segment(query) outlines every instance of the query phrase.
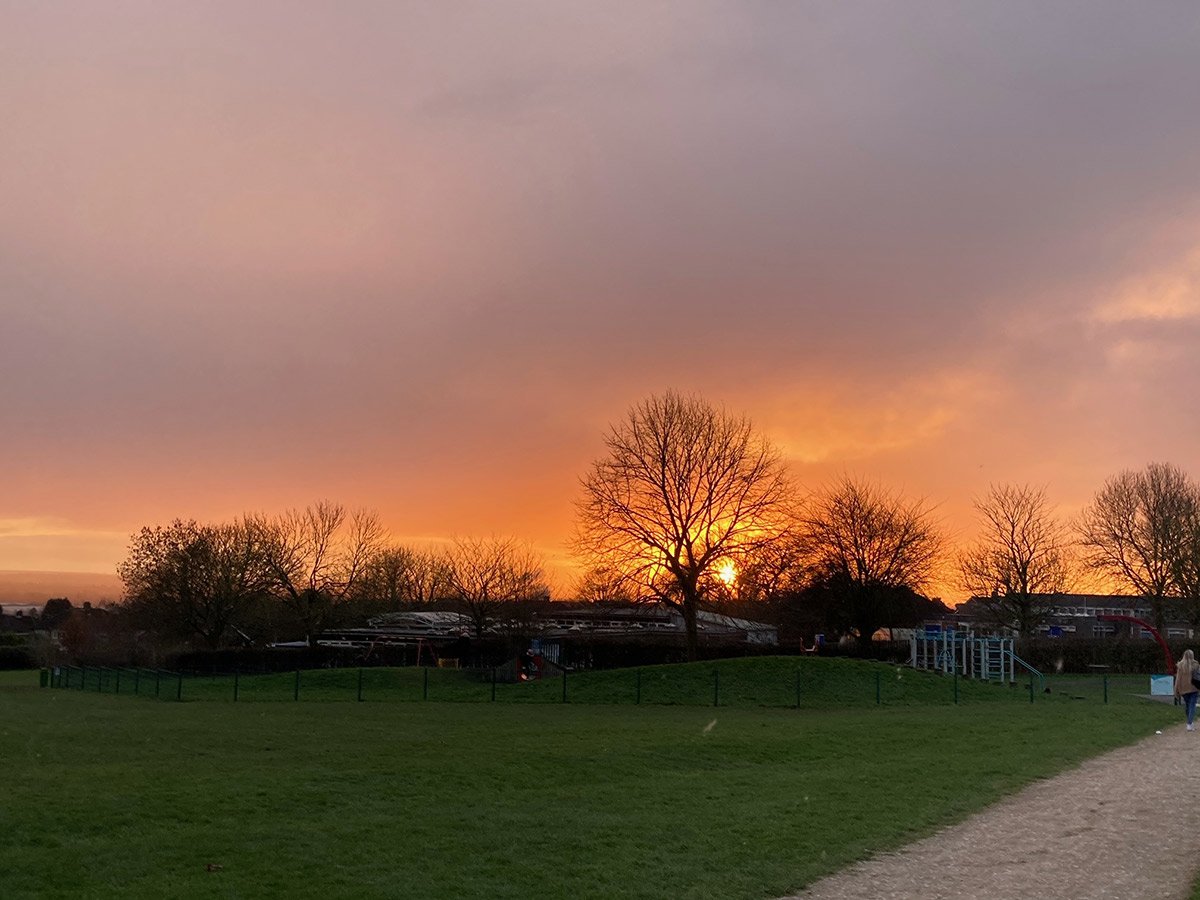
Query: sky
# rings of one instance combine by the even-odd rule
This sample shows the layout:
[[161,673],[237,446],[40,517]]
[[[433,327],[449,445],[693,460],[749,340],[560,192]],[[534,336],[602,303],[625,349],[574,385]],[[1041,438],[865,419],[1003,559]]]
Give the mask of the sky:
[[563,574],[580,477],[603,452],[603,432],[641,398],[673,388],[746,415],[785,452],[797,482],[809,490],[849,473],[928,500],[955,540],[973,534],[971,499],[1001,481],[1042,485],[1063,517],[1073,516],[1116,471],[1166,460],[1200,476],[1200,354],[1200,115],[1200,9],[1190,2],[637,2],[37,3],[0,0],[0,529],[0,569],[112,573],[138,527],[184,518],[214,521],[328,500],[375,509],[402,543],[489,534],[525,537]]

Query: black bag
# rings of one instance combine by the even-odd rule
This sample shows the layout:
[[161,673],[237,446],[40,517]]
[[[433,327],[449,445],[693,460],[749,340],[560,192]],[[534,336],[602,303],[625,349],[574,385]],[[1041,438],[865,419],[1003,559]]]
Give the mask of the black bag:
[[1200,689],[1200,667],[1195,667],[1192,671],[1190,680],[1193,687],[1199,689]]

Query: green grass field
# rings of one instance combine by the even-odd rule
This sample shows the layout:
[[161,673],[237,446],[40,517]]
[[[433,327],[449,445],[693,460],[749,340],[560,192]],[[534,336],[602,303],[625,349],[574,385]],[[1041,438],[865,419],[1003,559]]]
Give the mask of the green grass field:
[[[0,675],[0,758],[4,759],[6,790],[0,812],[0,895],[6,898],[83,897],[399,897],[762,898],[780,896],[878,849],[897,846],[968,814],[1024,784],[1145,734],[1178,717],[1173,707],[1139,701],[1115,679],[1106,706],[1095,692],[1056,690],[1029,703],[1027,691],[963,682],[956,706],[947,679],[843,660],[804,660],[800,709],[795,709],[795,659],[735,660],[720,672],[721,707],[711,708],[713,664],[642,670],[643,705],[633,704],[631,671],[570,676],[570,703],[561,704],[561,685],[499,685],[495,704],[487,682],[446,680],[479,702],[385,702],[388,693],[365,691],[365,702],[164,702],[92,691],[38,689],[36,672]],[[291,700],[291,693],[243,679],[262,699]],[[895,683],[880,681],[881,705],[875,706],[875,671],[890,671]],[[331,697],[355,699],[339,681],[323,685]],[[522,693],[530,703],[500,702],[500,687]],[[209,679],[214,701],[225,698],[227,684]],[[201,680],[185,683],[185,696],[203,697]],[[319,673],[302,673],[317,700]],[[417,672],[377,671],[377,677],[417,677]],[[779,684],[789,674],[791,697]]]

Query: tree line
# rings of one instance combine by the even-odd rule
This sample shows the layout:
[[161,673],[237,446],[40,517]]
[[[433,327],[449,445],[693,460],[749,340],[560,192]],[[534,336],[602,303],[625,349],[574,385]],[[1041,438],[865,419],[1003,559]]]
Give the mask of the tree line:
[[502,606],[527,608],[549,598],[542,559],[528,546],[514,538],[459,538],[441,550],[416,548],[390,542],[376,512],[323,501],[275,516],[248,515],[228,523],[208,524],[177,520],[165,526],[144,527],[133,537],[128,554],[117,570],[125,586],[124,610],[133,624],[213,649],[231,640],[257,641],[267,634],[302,636],[312,644],[327,629],[384,612],[423,608],[458,608],[470,617],[475,634],[483,635]]
[[[1090,572],[1147,599],[1161,628],[1169,598],[1178,598],[1192,621],[1200,623],[1200,486],[1174,465],[1159,463],[1111,477],[1077,519],[1068,523],[1057,514],[1042,487],[996,484],[974,502],[980,532],[969,545],[953,549],[931,503],[848,474],[814,491],[804,491],[791,478],[780,451],[745,418],[696,397],[667,392],[635,404],[605,435],[605,452],[581,477],[572,550],[583,572],[573,598],[590,601],[659,601],[677,609],[683,617],[689,652],[696,656],[699,609],[749,610],[799,634],[853,635],[866,642],[881,627],[911,625],[947,610],[926,595],[931,585],[951,580],[977,598],[996,624],[1029,636],[1046,620],[1046,595],[1071,590]],[[408,547],[390,541],[376,514],[324,501],[276,516],[248,515],[228,523],[175,522],[138,531],[118,571],[126,587],[124,610],[144,627],[209,647],[283,629],[313,641],[328,628],[386,610],[453,607],[468,616],[476,636],[496,627],[515,627],[550,599],[544,560],[526,543],[511,537],[459,538],[438,549]]]

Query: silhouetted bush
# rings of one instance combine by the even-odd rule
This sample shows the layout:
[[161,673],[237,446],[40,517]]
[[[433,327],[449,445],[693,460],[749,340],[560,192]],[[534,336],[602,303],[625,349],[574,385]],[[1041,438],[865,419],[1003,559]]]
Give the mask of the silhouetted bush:
[[[1163,651],[1156,641],[1147,639],[1103,638],[1090,639],[1080,638],[1037,638],[1017,641],[1015,648],[1017,655],[1038,670],[1048,674],[1059,672],[1078,673],[1105,671],[1115,674],[1142,674],[1167,673],[1167,667]],[[1183,640],[1170,640],[1172,659],[1179,659],[1186,648],[1196,645]]]
[[32,669],[38,667],[33,652],[25,646],[0,646],[0,670]]

